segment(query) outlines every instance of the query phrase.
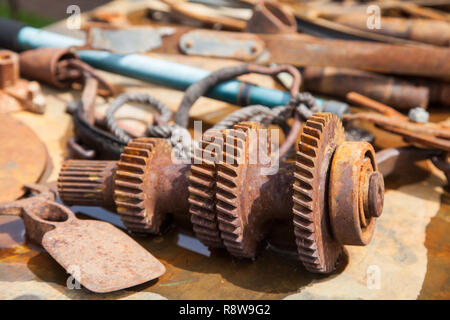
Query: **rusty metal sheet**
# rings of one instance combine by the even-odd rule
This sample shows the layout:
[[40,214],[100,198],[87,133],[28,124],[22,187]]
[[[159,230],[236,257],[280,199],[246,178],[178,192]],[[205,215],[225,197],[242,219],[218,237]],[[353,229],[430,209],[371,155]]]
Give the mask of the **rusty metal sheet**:
[[12,201],[20,197],[24,194],[23,184],[36,182],[40,178],[44,171],[47,163],[47,151],[45,146],[33,131],[23,123],[7,115],[0,114],[0,145],[1,149],[0,164],[0,202]]

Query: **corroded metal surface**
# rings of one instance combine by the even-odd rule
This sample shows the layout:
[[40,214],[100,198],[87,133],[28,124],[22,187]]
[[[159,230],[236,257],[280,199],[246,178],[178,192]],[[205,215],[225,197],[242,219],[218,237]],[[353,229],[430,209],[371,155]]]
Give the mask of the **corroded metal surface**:
[[[176,54],[180,53],[178,44],[181,37],[195,31],[196,39],[209,38],[227,39],[227,41],[237,40],[242,41],[262,41],[266,50],[256,57],[258,62],[269,62],[283,64],[290,64],[298,66],[312,66],[350,68],[394,74],[424,76],[438,78],[448,77],[450,73],[450,67],[448,67],[449,53],[445,48],[430,46],[411,46],[369,42],[326,39],[317,38],[307,35],[296,33],[276,34],[258,34],[218,31],[199,29],[193,30],[185,27],[175,28],[174,34],[166,37],[161,47],[153,52]],[[214,52],[210,50],[202,56],[213,56]],[[194,42],[191,46],[197,46]]]
[[327,202],[328,177],[333,153],[338,145],[342,144],[345,139],[344,129],[336,116],[318,114],[307,121],[302,131],[296,158],[296,163],[293,202],[294,222],[296,239],[299,256],[306,268],[312,272],[329,273],[336,268],[337,262],[343,251],[342,245],[333,237],[329,223],[329,212]]
[[342,244],[347,245],[367,245],[372,238],[375,226],[375,219],[381,215],[383,206],[384,186],[383,177],[377,170],[377,164],[375,158],[375,152],[373,148],[369,143],[349,142],[345,142],[338,146],[333,157],[330,173],[329,192],[329,197],[330,223],[332,227],[334,237]]
[[21,197],[25,192],[22,184],[29,183],[33,183],[39,180],[47,165],[47,151],[44,145],[34,132],[23,123],[8,116],[0,114],[0,144],[2,156],[0,158],[0,202],[12,201]]
[[[407,39],[430,44],[447,47],[450,46],[450,26],[448,21],[439,21],[428,19],[418,19],[383,16],[381,28],[376,28],[370,31],[375,33]],[[343,15],[334,19],[335,22],[362,30],[367,30],[367,15],[353,14],[355,15]]]
[[187,190],[188,186],[187,173],[189,166],[172,162],[172,149],[164,139],[156,138],[137,138],[130,142],[121,155],[119,161],[101,161],[69,160],[64,162],[58,181],[58,189],[62,200],[70,204],[93,206],[101,206],[115,209],[126,227],[134,232],[155,234],[159,233],[169,213],[187,220],[188,207]]
[[383,176],[377,170],[375,154],[372,146],[366,142],[345,142],[344,130],[337,116],[323,113],[313,115],[306,123],[300,138],[296,160],[294,190],[293,201],[294,221],[296,240],[300,258],[307,269],[313,272],[324,273],[329,273],[333,271],[343,251],[343,245],[367,245],[371,240],[375,226],[375,219],[381,215],[384,201],[384,183]]
[[48,253],[80,283],[90,291],[101,293],[114,291],[137,285],[154,279],[162,275],[165,271],[165,267],[146,250],[124,233],[108,223],[99,221],[77,219],[73,212],[66,207],[53,201],[54,194],[49,188],[31,185],[30,188],[42,192],[30,198],[0,205],[0,215],[14,215],[19,216],[23,219],[27,236],[32,241],[43,246]]
[[353,91],[360,93],[383,103],[394,106],[398,109],[407,109],[414,108],[418,106],[425,108],[427,107],[430,99],[430,91],[426,84],[420,85],[416,85],[412,82],[402,81],[392,77],[388,77],[374,73],[351,69],[327,67],[323,68],[319,67],[305,67],[302,76],[305,89],[314,92],[345,98],[347,93]]
[[214,160],[218,157],[218,153],[221,152],[223,144],[223,136],[221,130],[208,130],[202,137],[199,146],[195,148],[193,158],[194,163],[191,166],[189,178],[189,185],[188,189],[189,193],[189,212],[191,216],[191,221],[195,235],[202,243],[209,247],[223,247],[223,242],[220,234],[217,217],[216,208],[216,163]]
[[278,3],[266,1],[258,1],[254,7],[252,17],[247,22],[245,31],[253,33],[264,34],[294,33],[297,32],[297,24],[294,16],[291,12],[286,10]]
[[114,200],[114,183],[113,179],[116,168],[116,161],[90,161],[68,160],[63,163],[58,180],[58,188],[60,197],[65,204],[72,205],[82,205],[103,206],[115,209]]
[[375,111],[379,113],[370,113],[366,112],[351,114],[347,114],[343,116],[343,121],[360,120],[371,122],[390,132],[401,136],[411,142],[427,147],[436,148],[450,153],[450,129],[444,125],[433,123],[416,123],[411,121],[404,115],[396,111],[392,108],[355,92],[351,92],[346,95],[349,101]]

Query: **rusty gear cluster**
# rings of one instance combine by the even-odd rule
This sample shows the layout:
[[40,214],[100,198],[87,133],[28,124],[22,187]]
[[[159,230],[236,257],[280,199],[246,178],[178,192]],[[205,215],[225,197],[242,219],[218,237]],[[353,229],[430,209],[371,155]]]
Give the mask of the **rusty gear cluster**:
[[329,273],[335,270],[344,245],[367,245],[372,237],[376,219],[382,212],[384,188],[383,177],[378,171],[373,148],[368,142],[346,142],[344,130],[337,116],[327,113],[319,113],[313,115],[305,124],[298,138],[298,149],[295,162],[281,162],[277,171],[270,174],[262,173],[271,166],[270,161],[262,161],[264,157],[272,157],[270,137],[261,133],[262,125],[254,122],[242,122],[229,129],[207,131],[195,150],[192,165],[171,162],[171,146],[162,138],[139,138],[130,142],[117,162],[74,160],[66,161],[60,173],[58,187],[62,200],[69,204],[88,205],[98,205],[115,209],[128,229],[135,232],[155,234],[159,233],[168,215],[189,218],[196,237],[208,247],[223,247],[233,256],[241,258],[256,258],[260,243],[268,237],[274,225],[280,222],[291,226],[295,236],[299,259],[310,272]]

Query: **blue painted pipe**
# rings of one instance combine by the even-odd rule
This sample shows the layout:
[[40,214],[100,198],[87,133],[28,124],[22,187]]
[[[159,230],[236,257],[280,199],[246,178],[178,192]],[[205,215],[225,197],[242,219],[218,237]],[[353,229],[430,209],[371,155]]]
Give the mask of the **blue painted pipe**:
[[[87,50],[82,50],[77,52],[82,60],[96,68],[168,87],[180,90],[185,90],[192,84],[198,81],[208,75],[209,71],[181,64],[153,58],[146,56],[137,54],[119,55],[105,51]],[[17,35],[17,42],[21,50],[32,49],[42,47],[65,47],[83,45],[82,40],[27,26],[23,26],[19,31]],[[287,104],[290,98],[289,92],[255,86],[251,86],[249,94],[249,104],[259,104],[271,107]],[[224,101],[238,105],[238,95],[240,88],[243,83],[235,80],[231,80],[218,85],[208,92],[208,97]],[[322,105],[325,102],[321,99],[317,98],[317,102]]]

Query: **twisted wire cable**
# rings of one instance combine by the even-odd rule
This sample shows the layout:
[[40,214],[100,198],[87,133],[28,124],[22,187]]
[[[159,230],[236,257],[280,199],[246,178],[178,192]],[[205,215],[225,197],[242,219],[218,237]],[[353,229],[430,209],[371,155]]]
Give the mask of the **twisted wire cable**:
[[118,109],[128,102],[138,102],[144,104],[149,105],[155,109],[160,115],[160,121],[163,123],[167,123],[171,119],[172,115],[172,111],[165,106],[165,104],[148,94],[144,93],[123,93],[116,98],[109,106],[106,111],[105,118],[105,123],[109,131],[123,143],[127,144],[132,138],[129,134],[118,126],[116,120],[114,116]]

